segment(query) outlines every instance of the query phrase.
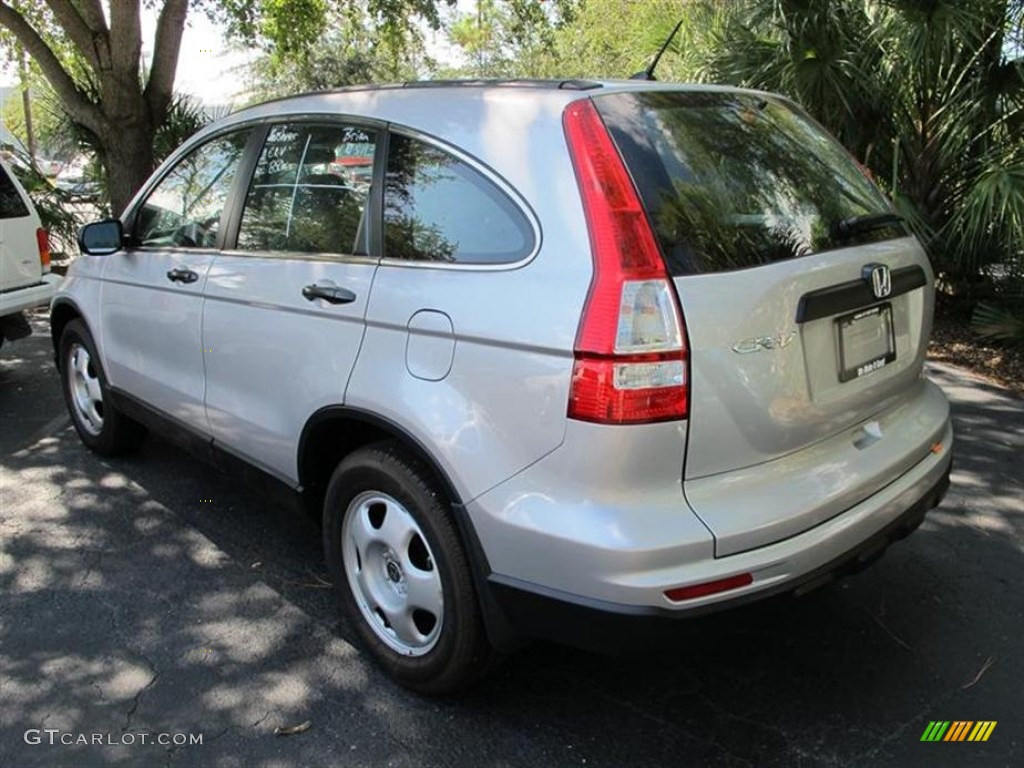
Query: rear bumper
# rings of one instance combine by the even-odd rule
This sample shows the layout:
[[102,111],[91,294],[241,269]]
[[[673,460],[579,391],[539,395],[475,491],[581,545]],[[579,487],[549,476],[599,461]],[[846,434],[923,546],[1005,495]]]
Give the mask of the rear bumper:
[[0,293],[0,316],[12,314],[38,306],[47,305],[52,299],[61,282],[61,277],[54,274],[47,274],[42,276],[40,283]]
[[[730,558],[719,558],[715,562],[732,561],[731,573],[755,570],[755,583],[750,587],[694,601],[688,607],[670,608],[624,604],[582,597],[492,573],[486,586],[491,609],[500,611],[503,629],[517,635],[544,639],[602,652],[615,652],[662,647],[677,641],[687,619],[779,595],[805,593],[845,575],[859,571],[881,556],[889,545],[913,532],[922,522],[927,512],[940,504],[950,484],[952,454],[949,448],[941,455],[923,461],[928,467],[917,467],[912,482],[892,484],[902,486],[894,497],[883,503],[883,508],[898,509],[883,525],[840,554],[821,561],[823,552],[832,552],[832,547],[815,545],[836,532],[824,529],[840,527],[862,528],[867,509],[880,501],[873,497],[838,518],[790,540]],[[947,427],[944,445],[951,446],[952,431]]]

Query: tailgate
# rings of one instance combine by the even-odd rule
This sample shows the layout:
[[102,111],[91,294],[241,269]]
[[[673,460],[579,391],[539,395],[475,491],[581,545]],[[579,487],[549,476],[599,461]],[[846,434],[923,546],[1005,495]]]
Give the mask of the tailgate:
[[[691,397],[690,434],[685,476],[692,479],[748,467],[798,451],[884,410],[890,401],[913,385],[921,374],[932,317],[932,296],[927,261],[913,237],[773,264],[746,271],[676,278],[675,282],[686,317],[691,363]],[[886,263],[893,277],[891,293],[883,299],[874,298],[861,274],[864,265]]]
[[[632,176],[678,294],[689,340],[689,437],[683,465],[684,489],[689,503],[715,535],[718,554],[766,544],[813,526],[846,503],[860,501],[918,461],[942,423],[936,408],[902,411],[907,420],[880,416],[921,394],[921,376],[933,311],[933,276],[922,248],[854,159],[811,118],[780,97],[734,89],[627,86],[593,98]],[[758,492],[777,496],[757,504]]]

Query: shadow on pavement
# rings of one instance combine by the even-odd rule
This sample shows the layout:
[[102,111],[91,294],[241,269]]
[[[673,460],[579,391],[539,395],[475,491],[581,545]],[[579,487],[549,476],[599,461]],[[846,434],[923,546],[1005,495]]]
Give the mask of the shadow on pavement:
[[[629,659],[609,658],[539,643],[513,656],[485,683],[456,699],[420,699],[392,685],[357,649],[325,579],[317,527],[249,487],[152,438],[135,458],[106,462],[86,452],[71,429],[5,450],[0,464],[0,763],[7,765],[460,765],[531,766],[674,765],[952,765],[970,761],[1019,765],[1024,676],[1019,656],[1024,605],[1019,596],[1022,555],[1024,406],[1003,392],[962,379],[957,369],[941,366],[932,372],[955,400],[958,442],[953,490],[920,529],[865,573],[799,600],[779,600],[692,623],[674,652]],[[166,732],[203,733],[202,746],[57,746],[25,744],[27,728],[121,735]],[[918,739],[930,719],[999,720],[987,744],[924,745]],[[272,730],[310,720],[312,729],[295,737],[275,737]]]

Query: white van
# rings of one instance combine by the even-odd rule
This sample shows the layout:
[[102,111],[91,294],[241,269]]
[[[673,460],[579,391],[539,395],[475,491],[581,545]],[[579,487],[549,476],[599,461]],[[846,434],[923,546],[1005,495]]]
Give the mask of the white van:
[[7,340],[14,340],[29,335],[30,328],[23,314],[24,310],[50,303],[61,278],[50,273],[50,252],[47,232],[41,225],[40,218],[31,200],[9,167],[0,159],[0,346]]

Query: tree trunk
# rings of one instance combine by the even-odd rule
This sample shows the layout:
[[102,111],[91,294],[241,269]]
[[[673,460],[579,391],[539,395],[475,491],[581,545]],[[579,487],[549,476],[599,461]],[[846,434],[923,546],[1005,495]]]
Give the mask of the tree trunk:
[[22,91],[23,108],[25,129],[27,137],[27,147],[29,155],[30,166],[35,170],[37,169],[35,134],[33,124],[29,83],[29,65],[27,57],[23,51],[19,51],[18,56],[20,63],[20,83]]
[[118,216],[122,213],[136,192],[148,178],[153,167],[152,128],[142,125],[118,127],[100,136],[102,144],[101,160],[106,174],[112,215]]

